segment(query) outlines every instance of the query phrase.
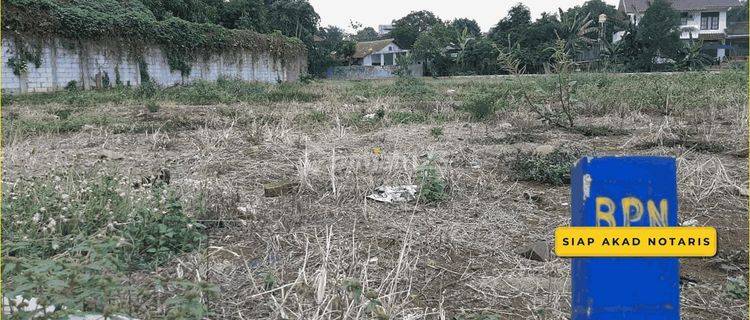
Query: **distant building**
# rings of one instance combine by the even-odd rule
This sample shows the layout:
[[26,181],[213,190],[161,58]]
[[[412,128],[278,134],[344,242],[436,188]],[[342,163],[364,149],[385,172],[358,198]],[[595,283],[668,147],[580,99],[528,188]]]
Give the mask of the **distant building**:
[[[680,38],[687,41],[692,40],[703,40],[705,52],[717,59],[722,60],[729,54],[738,52],[734,46],[744,45],[744,51],[740,52],[743,56],[747,55],[747,23],[744,30],[735,26],[728,26],[727,19],[727,13],[731,8],[740,6],[739,0],[671,0],[671,6],[680,13],[680,25],[681,33]],[[638,24],[649,6],[650,0],[620,0],[618,10],[625,13],[632,23]],[[613,34],[613,42],[617,42],[622,38],[624,31]]]
[[381,36],[388,34],[393,30],[393,25],[389,24],[385,25],[379,25],[378,28],[378,34]]
[[[408,50],[401,49],[398,45],[395,44],[393,38],[373,41],[357,42],[355,52],[352,57],[352,65],[332,67],[327,70],[327,77],[333,79],[376,79],[394,77],[399,69],[398,63],[399,57],[407,54]],[[423,76],[423,66],[420,62],[406,67],[411,76]]]
[[397,58],[409,52],[406,50],[402,49],[394,43],[394,39],[384,39],[382,40],[359,42],[357,43],[355,52],[353,56],[353,64],[365,66],[386,66],[397,65]]

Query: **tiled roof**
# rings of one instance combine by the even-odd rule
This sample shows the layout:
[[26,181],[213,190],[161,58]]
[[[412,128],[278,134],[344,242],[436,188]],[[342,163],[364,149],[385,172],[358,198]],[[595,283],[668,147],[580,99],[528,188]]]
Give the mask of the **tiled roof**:
[[393,42],[393,39],[384,39],[382,40],[371,41],[361,42],[356,43],[356,49],[353,58],[357,59],[362,58],[370,54],[381,50]]
[[[717,9],[740,6],[739,0],[672,0],[671,2],[674,9],[678,11],[692,11]],[[649,6],[650,2],[649,0],[620,0],[618,7],[618,10],[628,13],[640,12],[641,13],[645,11]]]

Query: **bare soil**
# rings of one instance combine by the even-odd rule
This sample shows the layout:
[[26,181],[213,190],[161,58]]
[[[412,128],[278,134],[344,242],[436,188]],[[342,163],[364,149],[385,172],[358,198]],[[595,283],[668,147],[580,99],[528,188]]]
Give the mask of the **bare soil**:
[[[443,319],[568,318],[570,310],[570,259],[554,257],[545,262],[526,259],[515,252],[520,247],[541,239],[552,245],[554,228],[570,224],[569,187],[519,180],[510,163],[522,152],[536,150],[539,145],[582,149],[587,155],[666,155],[678,158],[679,221],[698,220],[698,224],[718,228],[719,254],[713,258],[681,260],[682,315],[687,319],[747,319],[749,302],[726,293],[727,278],[748,274],[748,199],[746,194],[748,177],[746,105],[662,114],[631,109],[618,115],[595,115],[582,110],[576,122],[582,125],[599,125],[624,130],[623,136],[590,136],[545,125],[524,110],[502,112],[488,122],[469,122],[446,90],[465,80],[432,80],[441,94],[428,108],[433,117],[424,122],[398,124],[389,119],[388,112],[424,110],[424,104],[376,97],[363,102],[340,95],[341,82],[314,83],[309,89],[325,97],[315,102],[189,106],[166,103],[154,114],[138,103],[110,104],[79,110],[75,115],[109,115],[138,125],[177,119],[192,126],[145,132],[115,132],[111,127],[91,125],[76,133],[45,134],[6,140],[3,165],[5,182],[62,171],[108,170],[133,177],[148,176],[166,167],[171,173],[171,183],[192,207],[205,200],[209,211],[195,214],[207,225],[210,240],[203,251],[183,255],[158,272],[208,280],[218,286],[220,294],[207,301],[216,319],[432,318]],[[440,175],[447,181],[448,199],[437,203],[382,204],[364,199],[379,185],[415,184],[415,168],[426,161],[428,155],[436,157]],[[4,117],[10,112],[21,118],[46,118],[55,106],[16,105],[2,108]],[[263,184],[283,180],[301,182],[297,193],[280,197],[264,197]],[[382,108],[387,116],[375,124],[349,122],[359,114],[374,113]],[[312,109],[329,115],[323,121],[307,120]],[[443,127],[443,136],[435,138],[429,134],[432,127]],[[441,114],[447,121],[434,120]]]

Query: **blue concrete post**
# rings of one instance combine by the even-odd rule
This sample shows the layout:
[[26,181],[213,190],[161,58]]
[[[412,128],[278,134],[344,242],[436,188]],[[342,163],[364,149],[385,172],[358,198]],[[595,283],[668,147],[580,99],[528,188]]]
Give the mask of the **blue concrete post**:
[[[579,160],[571,173],[571,194],[572,226],[620,227],[625,226],[677,226],[677,210],[676,164],[672,157],[639,157],[587,157]],[[572,258],[572,319],[679,319],[679,258]]]

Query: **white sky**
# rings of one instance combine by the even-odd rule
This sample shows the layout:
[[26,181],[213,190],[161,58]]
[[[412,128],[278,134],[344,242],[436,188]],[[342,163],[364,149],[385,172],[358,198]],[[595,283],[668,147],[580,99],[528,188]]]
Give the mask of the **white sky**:
[[[565,9],[584,3],[586,0],[557,0],[553,1],[537,0],[508,1],[496,0],[371,0],[367,1],[353,0],[309,0],[321,18],[320,26],[335,25],[351,32],[350,19],[360,23],[365,27],[370,26],[376,29],[379,24],[390,24],[392,20],[400,18],[412,11],[425,10],[431,11],[443,20],[465,17],[476,20],[483,31],[487,31],[506,15],[510,7],[519,2],[523,3],[530,8],[532,19],[537,19],[542,12],[557,12],[558,7]],[[616,6],[619,0],[603,0],[608,3]]]

